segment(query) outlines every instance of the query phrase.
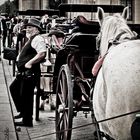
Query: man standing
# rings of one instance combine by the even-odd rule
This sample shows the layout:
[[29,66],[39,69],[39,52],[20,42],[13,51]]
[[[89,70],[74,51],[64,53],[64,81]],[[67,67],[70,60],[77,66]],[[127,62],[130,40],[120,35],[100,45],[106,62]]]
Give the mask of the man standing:
[[31,18],[25,26],[26,26],[26,36],[28,37],[28,41],[26,42],[17,58],[17,65],[18,73],[15,79],[10,86],[10,91],[17,110],[20,114],[16,116],[15,115],[15,119],[22,117],[24,119],[20,122],[15,122],[15,125],[20,126],[29,126],[29,127],[33,126],[32,120],[33,112],[33,100],[35,85],[36,87],[38,80],[39,82],[40,74],[40,62],[45,58],[46,54],[46,45],[43,37],[42,37],[38,34],[41,32],[40,21],[34,18]]
[[6,46],[6,42],[7,34],[8,30],[7,23],[9,19],[8,18],[8,13],[7,15],[6,13],[2,15],[1,24],[1,30],[2,40],[3,48],[7,47]]

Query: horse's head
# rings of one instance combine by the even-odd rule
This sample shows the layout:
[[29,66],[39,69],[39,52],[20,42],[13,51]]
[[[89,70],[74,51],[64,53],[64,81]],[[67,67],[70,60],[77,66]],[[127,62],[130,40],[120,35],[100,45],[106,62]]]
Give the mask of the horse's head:
[[[101,30],[98,36],[97,42],[98,45],[99,44],[99,49],[100,49],[101,56],[104,56],[107,52],[109,44],[109,42],[117,41],[122,42],[127,39],[131,39],[135,37],[136,35],[131,31],[126,22],[126,21],[128,18],[129,14],[128,7],[124,8],[122,15],[118,14],[114,14],[113,16],[109,16],[105,17],[104,11],[103,9],[99,7],[97,12],[98,16],[99,23],[101,27]],[[100,44],[99,42],[98,44],[98,40],[100,42]]]

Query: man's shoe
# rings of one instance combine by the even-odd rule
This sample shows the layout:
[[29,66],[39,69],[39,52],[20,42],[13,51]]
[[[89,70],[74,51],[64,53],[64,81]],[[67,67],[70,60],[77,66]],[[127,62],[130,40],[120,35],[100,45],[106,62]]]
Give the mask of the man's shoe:
[[21,113],[18,115],[14,116],[14,119],[19,119],[23,117]]
[[22,121],[20,122],[15,122],[15,125],[18,126],[29,127],[33,127],[33,123],[31,122],[26,122],[26,123]]

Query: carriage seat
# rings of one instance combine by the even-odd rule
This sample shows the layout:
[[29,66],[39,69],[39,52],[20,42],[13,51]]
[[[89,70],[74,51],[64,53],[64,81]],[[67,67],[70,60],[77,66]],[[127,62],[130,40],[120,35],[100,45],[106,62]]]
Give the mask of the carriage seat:
[[85,18],[84,16],[80,15],[76,17],[73,21],[73,23],[75,23],[77,25],[93,25],[93,26],[98,22],[92,21],[91,21]]
[[76,25],[76,30],[75,28],[73,32],[77,32],[78,31],[83,33],[87,33],[98,34],[100,30],[99,31],[100,28],[99,23],[95,21],[91,21],[86,19],[84,16],[80,15],[78,16],[77,17],[77,18],[73,20],[73,23],[77,24]]
[[[78,46],[76,47],[75,56],[75,62],[76,60],[85,77],[86,78],[88,78],[92,76],[91,71],[92,68],[94,64],[97,60],[98,56],[98,52],[96,48],[96,36],[98,35],[94,34],[77,33],[73,34],[66,42],[65,48],[66,47],[67,49],[67,46],[72,45]],[[78,52],[77,50],[78,48]]]
[[68,32],[73,29],[73,27],[74,29],[76,25],[72,23],[67,23],[69,22],[66,23],[58,24],[55,26],[56,28],[61,30],[62,31],[66,33],[70,33]]
[[70,37],[66,39],[64,43],[66,46],[69,45],[77,45],[81,51],[84,50],[82,51],[87,51],[92,50],[92,52],[97,51],[96,48],[96,40],[97,34],[89,34],[78,32],[77,33],[73,33]]

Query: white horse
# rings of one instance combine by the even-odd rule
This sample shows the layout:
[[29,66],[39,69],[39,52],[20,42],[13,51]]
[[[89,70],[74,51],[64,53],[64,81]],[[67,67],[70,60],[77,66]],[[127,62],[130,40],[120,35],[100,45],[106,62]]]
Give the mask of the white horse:
[[[118,14],[111,16],[104,17],[104,12],[102,8],[98,8],[98,14],[99,22],[101,26],[100,39],[100,44],[99,46],[101,57],[104,58],[102,65],[98,73],[96,81],[94,86],[93,101],[93,107],[96,119],[98,121],[110,118],[119,115],[131,112],[140,109],[140,40],[135,39],[136,34],[130,30],[126,23],[126,19],[128,16],[128,7],[123,10],[122,15]],[[116,140],[131,140],[131,131],[130,133],[132,122],[134,121],[136,114],[129,115],[110,120],[105,122],[99,123],[100,130],[106,133]]]

